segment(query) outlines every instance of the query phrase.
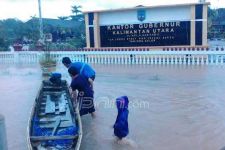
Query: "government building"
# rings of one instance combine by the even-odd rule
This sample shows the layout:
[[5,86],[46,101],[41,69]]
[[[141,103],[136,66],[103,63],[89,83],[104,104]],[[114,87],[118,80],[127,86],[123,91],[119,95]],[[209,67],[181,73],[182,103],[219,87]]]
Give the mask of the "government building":
[[131,8],[116,9],[104,10],[88,12],[84,12],[85,16],[86,38],[87,48],[113,48],[124,47],[128,48],[133,47],[166,47],[170,46],[175,47],[177,46],[182,47],[207,47],[207,11],[209,3],[202,2],[202,3],[181,4],[171,5],[149,6],[139,6]]

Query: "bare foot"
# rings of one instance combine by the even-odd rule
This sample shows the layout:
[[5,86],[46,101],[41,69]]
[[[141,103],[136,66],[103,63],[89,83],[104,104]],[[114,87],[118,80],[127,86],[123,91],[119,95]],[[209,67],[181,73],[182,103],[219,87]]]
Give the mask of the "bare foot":
[[117,143],[120,145],[125,145],[125,144],[122,139],[120,140],[121,139],[117,140]]
[[121,140],[117,137],[116,137],[112,140],[116,143],[118,143],[119,140]]
[[121,139],[120,141],[120,138],[117,142],[118,144],[123,145],[128,145],[134,148],[137,148],[137,144],[132,140],[130,139],[125,138]]

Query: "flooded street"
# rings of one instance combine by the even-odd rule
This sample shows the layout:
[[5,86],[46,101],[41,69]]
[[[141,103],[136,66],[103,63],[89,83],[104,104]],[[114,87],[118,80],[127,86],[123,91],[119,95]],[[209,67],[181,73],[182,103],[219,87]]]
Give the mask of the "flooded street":
[[[80,150],[128,150],[132,149],[147,150],[220,150],[225,146],[225,96],[224,92],[225,86],[225,70],[224,66],[181,66],[169,65],[171,66],[161,65],[94,65],[97,74],[94,86],[95,92],[95,101],[97,116],[94,120],[89,116],[82,117],[83,129],[83,138]],[[10,150],[27,150],[26,140],[28,120],[33,103],[42,80],[41,73],[39,66],[6,65],[0,64],[0,113],[4,115],[6,119],[8,142],[8,146]],[[114,105],[115,98],[123,95],[127,95],[130,101],[129,110],[129,125],[130,133],[127,137],[136,143],[137,148],[128,146],[120,145],[114,143],[113,131],[112,126],[116,118],[117,111]],[[65,68],[58,66],[57,71],[63,72],[63,78],[70,80]]]

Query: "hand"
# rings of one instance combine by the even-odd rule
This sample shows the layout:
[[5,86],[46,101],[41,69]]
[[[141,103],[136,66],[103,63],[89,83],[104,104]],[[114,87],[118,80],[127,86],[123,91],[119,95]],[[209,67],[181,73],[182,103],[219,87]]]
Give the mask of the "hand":
[[76,109],[77,104],[74,100],[73,105],[74,109]]
[[73,89],[69,88],[69,92],[72,97],[72,95],[73,91],[71,90]]

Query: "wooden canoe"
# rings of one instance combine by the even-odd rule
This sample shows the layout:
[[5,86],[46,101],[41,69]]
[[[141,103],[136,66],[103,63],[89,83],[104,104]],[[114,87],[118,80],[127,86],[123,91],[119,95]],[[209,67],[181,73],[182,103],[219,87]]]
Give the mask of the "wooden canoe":
[[79,150],[80,148],[82,136],[82,126],[78,108],[73,106],[67,83],[67,82],[63,80],[60,85],[54,85],[49,82],[44,80],[41,86],[37,96],[34,103],[29,120],[27,142],[28,140],[28,150],[47,150],[51,149],[52,150],[59,149],[68,150],[66,149],[73,150]]

